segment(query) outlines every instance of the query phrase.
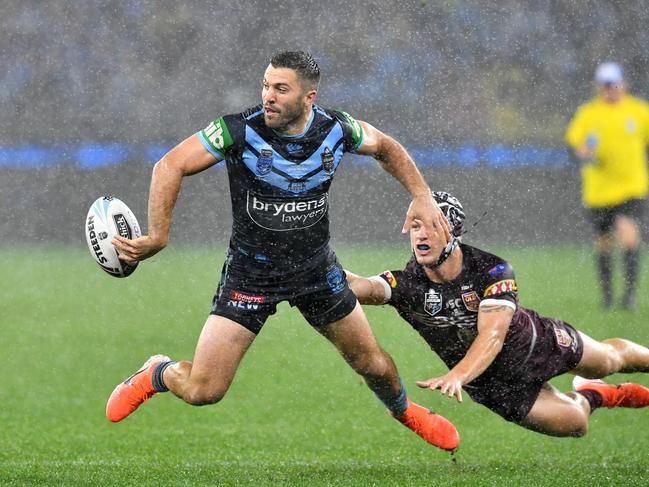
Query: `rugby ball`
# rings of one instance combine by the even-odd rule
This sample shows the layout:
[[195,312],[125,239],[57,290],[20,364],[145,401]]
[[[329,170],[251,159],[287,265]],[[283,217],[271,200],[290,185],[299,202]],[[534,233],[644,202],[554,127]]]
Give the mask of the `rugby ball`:
[[125,203],[113,196],[105,196],[97,199],[91,206],[86,218],[85,230],[88,247],[93,258],[96,262],[106,273],[119,278],[126,277],[133,273],[137,267],[137,263],[131,265],[119,260],[117,249],[111,244],[111,240],[118,235],[130,239],[141,237],[140,227],[134,214]]

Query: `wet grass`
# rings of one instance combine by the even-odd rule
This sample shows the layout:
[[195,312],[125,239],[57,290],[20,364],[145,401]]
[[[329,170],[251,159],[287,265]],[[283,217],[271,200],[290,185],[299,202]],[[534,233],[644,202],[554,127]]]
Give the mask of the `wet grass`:
[[[540,436],[507,423],[467,399],[462,405],[416,389],[413,381],[440,373],[444,369],[417,335],[387,307],[366,309],[380,342],[394,357],[412,397],[454,420],[462,436],[462,446],[454,458],[429,446],[387,416],[385,410],[325,341],[307,325],[297,312],[282,304],[246,356],[233,386],[222,404],[200,408],[189,407],[170,395],[158,395],[124,423],[110,424],[104,417],[105,400],[114,386],[151,354],[163,352],[175,358],[190,358],[219,276],[223,250],[173,247],[141,266],[131,278],[120,280],[104,275],[83,249],[4,248],[0,249],[2,280],[0,286],[0,354],[4,370],[0,393],[0,485],[535,485],[649,485],[648,411],[602,410],[593,415],[590,433],[583,439],[559,439]],[[522,302],[544,314],[560,317],[595,337],[622,336],[649,344],[649,268],[644,267],[641,308],[634,314],[619,310],[599,311],[592,261],[587,250],[575,247],[492,249],[509,257],[517,271]],[[361,275],[400,267],[408,256],[398,248],[338,247],[342,263]],[[554,384],[567,389],[570,379],[561,377]],[[649,385],[649,378],[639,377],[638,381]]]

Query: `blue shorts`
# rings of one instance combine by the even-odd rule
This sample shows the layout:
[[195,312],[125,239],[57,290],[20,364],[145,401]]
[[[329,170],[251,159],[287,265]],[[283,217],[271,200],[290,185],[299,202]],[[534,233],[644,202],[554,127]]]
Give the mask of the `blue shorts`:
[[285,272],[279,272],[274,268],[272,273],[264,273],[263,267],[249,257],[231,248],[228,252],[223,268],[220,282],[212,302],[211,314],[225,317],[240,324],[255,334],[259,333],[268,317],[276,312],[277,303],[288,301],[291,306],[297,307],[308,322],[315,327],[320,327],[342,319],[354,310],[357,302],[356,298],[347,283],[344,272],[334,253],[329,247],[325,247],[312,258],[295,266],[287,266]]

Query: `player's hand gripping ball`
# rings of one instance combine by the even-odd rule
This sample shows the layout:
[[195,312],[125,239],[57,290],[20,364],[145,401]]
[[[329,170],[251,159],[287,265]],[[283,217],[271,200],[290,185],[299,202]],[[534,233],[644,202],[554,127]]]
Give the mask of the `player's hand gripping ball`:
[[126,277],[133,273],[137,267],[137,263],[129,264],[119,260],[117,251],[110,241],[117,235],[130,239],[141,237],[141,229],[135,216],[126,204],[117,198],[111,196],[99,198],[92,204],[86,218],[85,230],[88,247],[93,258],[104,271],[115,277]]

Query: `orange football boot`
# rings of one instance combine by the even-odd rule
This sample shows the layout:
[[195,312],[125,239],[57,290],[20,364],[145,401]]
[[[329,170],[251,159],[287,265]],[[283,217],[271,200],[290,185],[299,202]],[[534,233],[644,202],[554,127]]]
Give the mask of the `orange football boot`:
[[172,361],[169,357],[162,355],[154,355],[147,360],[140,369],[123,382],[117,385],[109,397],[106,408],[106,415],[109,420],[113,422],[119,422],[131,414],[143,403],[157,393],[152,384],[152,373],[156,366],[162,362]]
[[640,408],[649,406],[649,389],[641,385],[633,383],[625,383],[618,385],[608,384],[598,379],[591,380],[576,376],[573,380],[573,386],[576,391],[590,390],[599,393],[602,398],[602,406],[609,408],[619,407],[632,408]]
[[395,418],[422,438],[429,443],[437,447],[445,450],[452,451],[458,448],[460,441],[459,435],[455,427],[450,421],[428,409],[413,402],[408,399],[408,406],[403,415]]

